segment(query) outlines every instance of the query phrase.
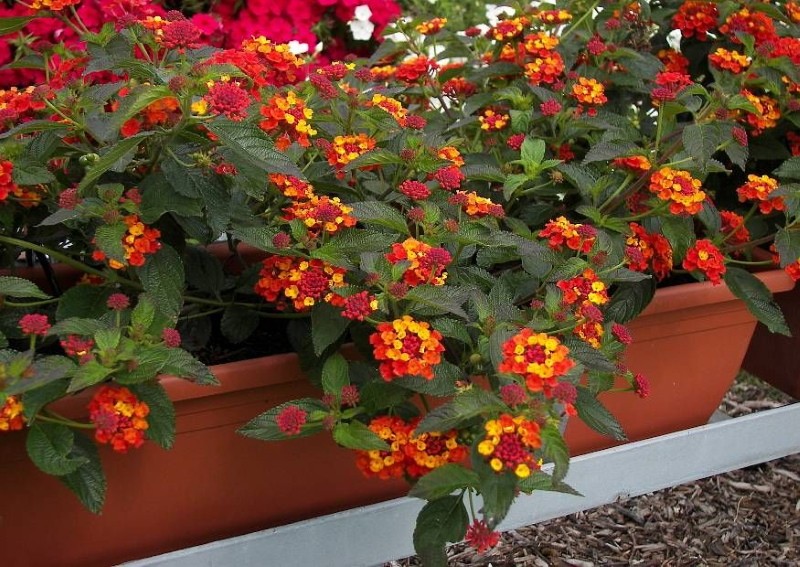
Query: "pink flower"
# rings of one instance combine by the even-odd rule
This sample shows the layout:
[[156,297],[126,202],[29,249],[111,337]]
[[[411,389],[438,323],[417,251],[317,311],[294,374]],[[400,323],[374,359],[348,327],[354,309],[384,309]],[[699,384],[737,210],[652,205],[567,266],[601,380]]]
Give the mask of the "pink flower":
[[33,313],[22,316],[19,321],[19,327],[25,335],[32,335],[45,336],[51,327],[47,315]]
[[295,405],[288,405],[275,416],[276,424],[283,433],[287,435],[297,435],[301,433],[301,428],[306,422],[308,414],[305,410]]

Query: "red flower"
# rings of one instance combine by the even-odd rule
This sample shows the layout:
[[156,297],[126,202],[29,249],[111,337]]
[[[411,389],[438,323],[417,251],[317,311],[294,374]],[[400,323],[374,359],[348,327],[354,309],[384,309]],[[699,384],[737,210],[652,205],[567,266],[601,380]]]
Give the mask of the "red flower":
[[247,91],[240,86],[237,82],[213,82],[203,100],[207,102],[210,108],[214,113],[223,115],[233,121],[244,121],[247,117],[247,109],[252,101],[250,96]]
[[584,253],[588,253],[594,244],[595,238],[593,234],[581,234],[580,229],[586,225],[572,223],[562,216],[547,222],[544,228],[540,231],[539,236],[548,239],[548,244],[553,250],[561,251],[564,245],[570,249]]
[[30,335],[45,336],[51,327],[47,315],[31,313],[33,314],[26,314],[19,319],[19,326],[24,335]]
[[344,298],[344,306],[342,312],[342,316],[349,319],[362,321],[373,312],[377,310],[378,306],[377,299],[366,290]]
[[302,427],[307,422],[308,413],[304,410],[296,405],[290,404],[285,407],[276,415],[275,420],[277,425],[282,432],[287,435],[297,435],[301,433]]
[[503,359],[498,367],[499,372],[519,375],[524,378],[527,388],[534,393],[542,391],[549,396],[556,385],[559,377],[565,375],[575,366],[575,362],[569,357],[569,349],[555,337],[544,333],[535,333],[532,329],[525,327],[518,333],[506,341],[501,348]]
[[441,333],[431,328],[429,323],[416,320],[405,314],[402,318],[379,324],[369,339],[376,360],[380,362],[379,368],[382,378],[387,381],[406,376],[420,376],[428,380],[434,379],[434,367],[441,362],[441,354],[445,349],[441,342],[443,338]]
[[777,180],[766,175],[759,176],[751,174],[747,176],[748,181],[737,189],[737,194],[740,202],[745,202],[751,200],[758,203],[760,212],[764,214],[767,214],[773,211],[784,211],[786,206],[782,197],[770,197],[771,193],[775,191],[779,185]]
[[716,28],[718,13],[716,4],[712,2],[696,1],[688,0],[681,5],[677,12],[673,17],[672,24],[675,28],[680,30],[683,37],[690,38],[694,37],[700,41],[706,41],[708,32]]
[[490,529],[484,520],[474,520],[472,524],[468,527],[466,534],[465,541],[478,552],[482,553],[494,547],[498,544],[500,537],[500,533]]
[[711,281],[713,285],[717,285],[721,283],[721,278],[726,271],[724,261],[724,257],[718,248],[710,241],[706,239],[701,239],[696,242],[687,252],[683,262],[683,268],[689,271],[699,271],[703,273],[707,279]]

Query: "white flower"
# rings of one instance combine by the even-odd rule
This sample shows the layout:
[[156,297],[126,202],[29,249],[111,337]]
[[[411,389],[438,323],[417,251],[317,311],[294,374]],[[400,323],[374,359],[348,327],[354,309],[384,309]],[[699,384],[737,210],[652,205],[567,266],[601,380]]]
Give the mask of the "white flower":
[[354,19],[348,23],[352,35],[354,39],[364,41],[369,40],[372,36],[375,26],[372,22]]
[[309,52],[309,45],[306,43],[302,43],[296,40],[291,40],[288,44],[289,50],[293,55],[298,55]]
[[355,8],[354,18],[348,24],[352,35],[355,40],[365,41],[370,40],[375,29],[375,25],[370,20],[372,13],[368,5],[360,5]]
[[510,17],[514,16],[516,11],[513,7],[505,6],[500,6],[493,4],[486,4],[486,17],[490,26],[495,26],[499,23],[501,14]]
[[672,49],[680,53],[680,45],[682,37],[681,29],[675,29],[669,33],[666,37],[667,42]]
[[368,5],[360,5],[355,8],[354,20],[369,21],[372,15],[371,10]]

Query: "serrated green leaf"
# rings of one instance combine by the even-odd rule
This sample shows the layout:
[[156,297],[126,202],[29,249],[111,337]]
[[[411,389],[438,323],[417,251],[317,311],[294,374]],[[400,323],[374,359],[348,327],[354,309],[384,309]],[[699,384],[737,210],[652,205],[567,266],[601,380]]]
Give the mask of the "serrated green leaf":
[[578,496],[584,496],[565,482],[554,482],[551,476],[546,473],[539,471],[534,471],[531,475],[526,478],[519,481],[518,486],[521,491],[529,494],[537,490],[557,492]]
[[258,327],[261,321],[259,315],[253,310],[243,306],[232,305],[225,309],[221,322],[220,328],[224,337],[232,343],[236,344],[242,342],[252,335]]
[[61,297],[56,313],[56,320],[61,321],[71,318],[94,318],[98,319],[108,311],[106,301],[113,291],[109,288],[89,285],[78,285],[67,290]]
[[353,211],[353,215],[362,223],[382,226],[398,232],[402,234],[408,234],[407,220],[399,211],[387,203],[379,201],[362,201],[349,204]]
[[541,429],[541,436],[543,444],[542,451],[544,457],[546,461],[555,463],[552,476],[554,482],[562,481],[568,471],[569,461],[569,452],[563,437],[556,426],[548,425]]
[[116,349],[121,339],[121,330],[118,328],[104,328],[97,331],[94,336],[95,343],[100,350]]
[[221,262],[206,249],[201,247],[188,247],[185,252],[185,264],[187,283],[191,286],[205,292],[216,294],[221,291],[225,282],[225,278]]
[[578,413],[578,417],[591,428],[600,433],[616,440],[625,440],[627,438],[620,424],[616,419],[588,389],[582,386],[577,387],[578,394],[575,405]]
[[440,397],[452,395],[456,390],[455,386],[457,381],[464,377],[464,372],[458,367],[446,361],[443,361],[434,367],[434,378],[430,380],[420,376],[407,376],[393,380],[393,383],[418,393]]
[[253,167],[267,173],[283,173],[295,176],[302,179],[304,175],[285,153],[277,151],[271,138],[254,124],[243,122],[235,122],[225,119],[219,118],[206,124],[207,128],[219,138],[220,146],[234,163],[241,162],[247,166]]
[[322,424],[317,422],[308,422],[303,425],[299,434],[290,436],[281,431],[276,422],[276,416],[290,406],[295,406],[310,414],[316,411],[328,412],[330,410],[318,400],[310,398],[304,398],[281,404],[257,416],[239,429],[238,433],[246,437],[267,441],[285,440],[292,438],[308,436],[323,430]]
[[418,515],[413,536],[414,548],[426,567],[447,567],[447,557],[445,551],[445,547],[448,542],[457,542],[464,538],[468,526],[469,518],[461,496],[447,496],[427,503]]
[[122,240],[127,231],[127,226],[121,222],[111,224],[103,225],[97,228],[95,235],[95,244],[106,256],[121,263],[124,262],[125,255],[125,251]]
[[77,335],[85,337],[93,336],[99,330],[110,326],[100,319],[91,319],[72,317],[55,323],[48,332],[48,336],[56,336]]
[[68,392],[74,392],[102,382],[112,374],[114,370],[103,366],[95,360],[91,360],[86,363],[79,366],[74,372],[68,388]]
[[167,359],[162,366],[161,371],[166,374],[188,379],[200,385],[217,385],[220,383],[207,366],[195,358],[188,352],[179,348],[171,348]]
[[65,379],[54,381],[32,390],[27,391],[22,395],[23,413],[27,421],[32,421],[37,413],[45,406],[49,403],[59,399],[66,394],[69,381]]
[[656,284],[655,278],[650,278],[635,282],[623,282],[618,285],[605,311],[607,320],[612,320],[619,323],[625,323],[630,321],[640,314],[652,300],[655,294]]
[[127,138],[122,139],[115,143],[111,149],[100,157],[91,167],[87,167],[83,178],[78,185],[79,194],[84,195],[87,188],[91,186],[101,178],[105,172],[109,170],[117,164],[120,159],[136,149],[141,141],[150,136],[153,132],[143,132]]
[[735,267],[728,267],[724,276],[724,281],[734,295],[743,301],[751,313],[772,332],[791,337],[791,332],[780,309],[766,285],[752,274],[743,269]]
[[468,314],[464,311],[463,306],[470,296],[470,288],[449,285],[445,286],[422,285],[412,288],[403,299],[409,302],[409,312],[413,314],[434,315],[440,315],[446,313],[450,313],[464,319],[468,319]]
[[55,177],[45,166],[25,160],[19,160],[14,165],[12,173],[13,181],[19,185],[31,185],[46,184],[55,181]]
[[341,446],[351,449],[369,451],[373,450],[384,451],[389,451],[390,449],[386,442],[364,424],[354,420],[353,422],[336,424],[332,432],[334,441]]
[[772,172],[778,179],[785,179],[800,180],[800,157],[793,157],[786,160],[776,169]]
[[42,291],[36,284],[26,279],[10,276],[0,276],[0,296],[5,296],[17,298],[50,299],[50,296]]
[[8,17],[0,18],[0,36],[4,36],[20,30],[23,28],[35,18],[27,15],[27,17]]
[[66,485],[79,499],[86,508],[96,514],[100,513],[105,500],[106,488],[106,480],[95,444],[83,435],[77,434],[75,438],[75,444],[73,448],[73,454],[77,458],[84,458],[88,461],[72,473],[59,477],[60,481]]
[[350,323],[349,319],[343,317],[340,310],[326,302],[321,302],[316,304],[312,310],[311,315],[312,343],[316,354],[321,355],[326,349],[337,341],[344,334]]
[[433,470],[418,481],[409,492],[409,496],[427,500],[434,500],[447,496],[460,489],[474,489],[478,487],[479,477],[477,473],[458,464],[449,463]]
[[480,415],[494,412],[502,411],[505,407],[501,400],[493,393],[477,387],[473,387],[457,393],[451,401],[428,412],[416,427],[415,432],[419,434],[429,432],[442,432],[457,428],[464,423]]
[[163,245],[160,250],[148,258],[145,264],[137,269],[140,281],[160,312],[173,320],[177,319],[183,304],[184,268],[180,256],[174,249],[167,245]]
[[164,449],[169,449],[174,445],[176,430],[176,424],[175,409],[164,388],[157,381],[146,382],[146,383],[130,385],[129,387],[138,398],[149,406],[149,411],[147,418],[148,428],[146,432],[147,438],[153,441]]
[[74,433],[69,427],[59,424],[37,422],[30,426],[26,441],[26,449],[31,460],[39,469],[48,474],[59,476],[71,473],[89,461],[85,458],[71,455],[74,442]]
[[800,231],[789,230],[781,228],[776,233],[774,242],[780,259],[780,266],[784,267],[795,262],[800,256]]
[[348,363],[340,353],[336,353],[327,358],[322,369],[322,383],[323,391],[327,394],[333,395],[338,399],[341,393],[342,388],[346,386],[350,383],[349,376],[349,370]]
[[473,450],[473,467],[477,472],[480,478],[480,492],[483,498],[482,512],[485,520],[490,529],[494,529],[506,516],[515,497],[517,480],[515,475],[511,472],[499,474],[490,468],[482,456]]
[[603,354],[603,352],[578,339],[566,338],[563,343],[569,348],[569,356],[584,365],[587,369],[605,372],[614,372],[616,369],[616,364]]

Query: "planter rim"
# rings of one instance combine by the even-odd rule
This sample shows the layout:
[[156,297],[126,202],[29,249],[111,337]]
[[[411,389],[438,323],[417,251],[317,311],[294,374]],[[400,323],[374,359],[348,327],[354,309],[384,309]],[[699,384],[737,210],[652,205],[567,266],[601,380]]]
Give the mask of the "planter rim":
[[[678,285],[657,289],[653,300],[637,318],[690,308],[695,306],[737,300],[737,299],[725,284],[714,285],[708,281]],[[775,269],[753,274],[774,293],[791,290],[795,286],[795,282],[781,269]]]

